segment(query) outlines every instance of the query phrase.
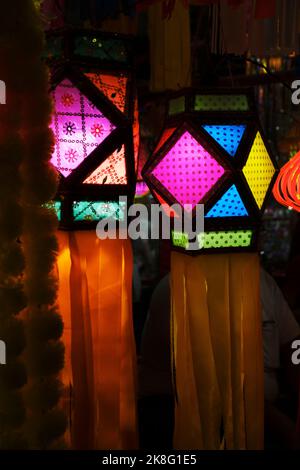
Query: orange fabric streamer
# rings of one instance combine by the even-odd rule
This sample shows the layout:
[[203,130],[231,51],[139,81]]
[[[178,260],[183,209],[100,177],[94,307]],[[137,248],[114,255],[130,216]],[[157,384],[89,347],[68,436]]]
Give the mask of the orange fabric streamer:
[[60,249],[58,259],[59,294],[58,299],[59,308],[64,321],[65,366],[62,376],[62,380],[66,387],[65,407],[69,417],[68,441],[73,449],[137,449],[136,384],[136,369],[135,346],[131,313],[132,257],[131,246],[129,240],[99,240],[94,231],[60,232],[58,236]]
[[171,261],[172,329],[173,348],[177,397],[174,440],[174,447],[178,449],[198,449],[202,450],[233,449],[242,449],[255,450],[263,448],[263,404],[264,400],[263,385],[263,353],[259,288],[259,262],[257,254],[225,254],[190,256],[173,251]]

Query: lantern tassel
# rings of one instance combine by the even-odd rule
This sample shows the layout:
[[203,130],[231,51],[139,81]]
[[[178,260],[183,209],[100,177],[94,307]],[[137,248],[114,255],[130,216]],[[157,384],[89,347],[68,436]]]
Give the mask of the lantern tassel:
[[235,254],[188,256],[173,251],[171,261],[172,322],[174,361],[176,373],[176,385],[177,397],[174,442],[174,447],[178,449],[198,449],[202,450],[233,449],[263,449],[263,350],[261,332],[261,319],[259,289],[259,262],[257,254]]
[[93,231],[58,232],[60,251],[58,262],[59,288],[58,301],[65,324],[64,335],[64,342],[66,349],[66,360],[62,380],[68,390],[75,390],[75,394],[66,394],[65,408],[69,415],[69,437],[71,447],[77,449],[137,449],[136,420],[136,392],[135,347],[131,314],[131,302],[132,256],[130,242],[126,240],[99,240]]

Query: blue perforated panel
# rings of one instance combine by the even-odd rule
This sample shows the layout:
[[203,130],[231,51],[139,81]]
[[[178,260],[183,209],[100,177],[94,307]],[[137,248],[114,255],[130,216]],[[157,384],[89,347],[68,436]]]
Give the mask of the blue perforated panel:
[[231,156],[235,156],[237,150],[243,136],[246,126],[244,125],[204,125],[203,127],[218,144]]
[[235,185],[232,185],[227,191],[217,202],[207,214],[205,218],[230,217],[247,216],[248,214],[247,210],[241,198]]

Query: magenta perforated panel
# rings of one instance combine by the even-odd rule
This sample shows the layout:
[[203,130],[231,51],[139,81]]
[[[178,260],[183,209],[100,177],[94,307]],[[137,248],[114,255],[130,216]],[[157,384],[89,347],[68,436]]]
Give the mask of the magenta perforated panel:
[[78,167],[83,160],[115,129],[115,126],[104,116],[102,112],[98,109],[72,84],[70,80],[64,79],[56,88],[53,93],[54,109],[53,117],[51,127],[55,136],[55,147],[51,162],[64,176],[68,176],[74,169]]
[[157,179],[173,196],[181,205],[190,204],[192,209],[196,204],[201,202],[203,198],[207,193],[221,177],[224,174],[225,170],[205,148],[187,131],[181,137],[173,147],[158,164],[152,172]]

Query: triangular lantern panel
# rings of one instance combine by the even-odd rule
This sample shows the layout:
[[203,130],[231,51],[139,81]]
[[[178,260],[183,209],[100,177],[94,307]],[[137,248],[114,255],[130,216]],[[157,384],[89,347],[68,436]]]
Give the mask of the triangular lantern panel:
[[95,170],[84,180],[84,184],[102,184],[111,185],[109,184],[118,185],[126,185],[127,183],[126,165],[125,154],[125,147],[123,146],[114,152]]
[[105,139],[116,127],[106,118],[100,110],[90,102],[88,98],[69,80],[65,79],[56,87],[52,94],[54,106],[54,111],[51,125],[55,138],[55,145],[52,157],[51,162],[63,176],[67,177],[73,170],[79,166],[86,157],[98,146],[102,143]]
[[93,84],[117,107],[120,111],[124,113],[126,104],[126,95],[127,81],[127,77],[121,76],[116,76],[107,74],[93,73],[85,73],[86,77],[90,79]]
[[245,206],[237,189],[236,185],[232,185],[221,197],[205,216],[207,218],[232,217],[237,217],[248,216],[248,212]]
[[208,134],[231,156],[234,157],[236,153],[245,131],[246,127],[245,125],[204,125],[203,127]]

